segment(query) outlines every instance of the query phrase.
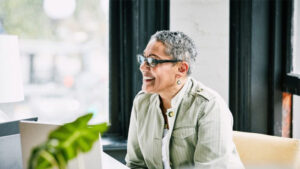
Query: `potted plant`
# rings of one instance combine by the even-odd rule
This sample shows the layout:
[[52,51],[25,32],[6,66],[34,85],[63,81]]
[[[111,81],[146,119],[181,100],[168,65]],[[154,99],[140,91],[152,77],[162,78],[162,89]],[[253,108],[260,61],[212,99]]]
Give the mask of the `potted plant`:
[[68,164],[69,160],[74,159],[79,153],[86,152],[90,151],[94,144],[99,138],[99,134],[103,134],[108,128],[107,123],[103,123],[94,125],[87,125],[93,115],[89,113],[78,118],[74,121],[70,123],[65,124],[59,127],[48,135],[48,139],[42,144],[36,147],[32,150],[28,165],[28,169],[40,169],[53,168],[66,169]]

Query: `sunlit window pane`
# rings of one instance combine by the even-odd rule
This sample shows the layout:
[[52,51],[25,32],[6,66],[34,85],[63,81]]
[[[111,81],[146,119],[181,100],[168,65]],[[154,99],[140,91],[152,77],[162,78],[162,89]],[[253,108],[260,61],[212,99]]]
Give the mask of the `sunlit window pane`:
[[24,72],[24,83],[25,101],[13,105],[9,115],[12,119],[19,119],[34,116],[38,116],[40,121],[54,123],[61,123],[70,121],[83,114],[89,112],[94,113],[94,122],[108,121],[108,0],[19,0],[15,1],[9,0],[2,0],[0,3],[0,33],[18,35],[20,40],[20,47]]
[[297,0],[295,0],[294,3],[294,7],[293,24],[293,37],[292,41],[293,47],[293,72],[299,74],[300,74],[300,2]]
[[[293,53],[293,73],[300,74],[300,2],[297,0],[293,0],[294,4],[293,25],[292,31],[293,33],[292,43]],[[300,137],[300,128],[299,130],[300,124],[300,96],[294,95],[293,96],[293,137],[299,139]]]

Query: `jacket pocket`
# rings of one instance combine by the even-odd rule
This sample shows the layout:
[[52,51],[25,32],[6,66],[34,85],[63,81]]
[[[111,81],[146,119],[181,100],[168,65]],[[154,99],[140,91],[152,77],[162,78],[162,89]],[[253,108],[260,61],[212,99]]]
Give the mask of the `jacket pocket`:
[[179,129],[174,129],[172,133],[172,136],[175,138],[179,138],[183,139],[195,134],[195,128],[177,128]]

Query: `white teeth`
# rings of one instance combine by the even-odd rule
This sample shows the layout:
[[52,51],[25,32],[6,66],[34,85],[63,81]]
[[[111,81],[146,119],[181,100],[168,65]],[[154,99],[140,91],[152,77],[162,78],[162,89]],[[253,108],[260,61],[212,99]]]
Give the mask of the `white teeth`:
[[152,77],[144,77],[144,80],[151,80],[155,78]]

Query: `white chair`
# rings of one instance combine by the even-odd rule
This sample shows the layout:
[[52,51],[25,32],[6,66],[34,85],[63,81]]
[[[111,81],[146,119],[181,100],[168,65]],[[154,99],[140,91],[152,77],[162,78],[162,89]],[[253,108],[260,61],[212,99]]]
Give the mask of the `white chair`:
[[267,169],[275,169],[279,168],[290,169],[300,169],[300,141],[296,139],[286,138],[261,134],[234,131],[233,138],[234,141],[241,159],[246,169],[258,169],[262,168]]

